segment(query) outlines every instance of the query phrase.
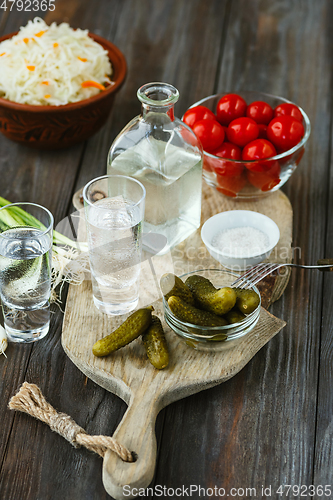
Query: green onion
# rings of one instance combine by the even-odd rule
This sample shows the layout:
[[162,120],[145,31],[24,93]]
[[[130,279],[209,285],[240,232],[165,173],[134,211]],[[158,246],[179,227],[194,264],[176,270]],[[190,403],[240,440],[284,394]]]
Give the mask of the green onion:
[[[88,251],[87,243],[74,241],[60,233],[53,230],[53,244],[52,249],[53,253],[52,264],[52,281],[51,302],[58,302],[59,298],[55,290],[58,285],[63,285],[66,281],[75,284],[80,284],[86,277],[86,275],[89,271],[89,267],[87,249]],[[14,226],[24,226],[37,227],[44,231],[46,228],[40,221],[20,207],[14,205],[3,211],[0,209],[0,233]],[[11,204],[7,199],[0,197],[0,208]]]
[[[24,225],[28,225],[39,228],[42,230],[46,229],[44,225],[39,221],[35,217],[28,213],[20,207],[15,205],[7,209],[9,210],[0,211],[0,232],[2,232],[16,224],[21,226]],[[76,242],[58,232],[54,230],[53,233],[53,245],[61,245],[68,246],[77,250],[82,250],[82,243],[79,247]],[[0,198],[0,208],[1,208],[12,203],[1,197]],[[56,248],[53,250],[57,251]]]

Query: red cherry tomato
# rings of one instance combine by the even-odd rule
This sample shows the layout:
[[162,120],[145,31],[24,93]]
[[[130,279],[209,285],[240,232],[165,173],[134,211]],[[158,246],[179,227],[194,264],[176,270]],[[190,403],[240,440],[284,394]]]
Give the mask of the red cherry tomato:
[[269,140],[273,143],[276,148],[282,151],[286,151],[292,148],[298,144],[302,138],[304,134],[304,127],[302,123],[298,120],[291,116],[287,115],[284,115],[273,118],[269,124],[267,130],[267,136]]
[[232,197],[236,197],[237,195],[243,188],[246,184],[247,180],[244,172],[238,175],[223,175],[217,174],[217,179],[218,185],[216,188],[217,190],[227,196]]
[[246,116],[253,119],[256,123],[268,125],[268,123],[272,120],[273,116],[273,110],[271,106],[267,103],[263,101],[255,101],[248,105],[246,112]]
[[241,149],[236,145],[229,142],[223,142],[221,146],[216,150],[211,153],[215,155],[216,156],[220,156],[218,157],[236,160],[241,160]]
[[246,171],[248,181],[255,187],[259,189],[264,192],[272,190],[275,187],[280,183],[280,173],[281,169],[278,161],[274,161],[269,170],[259,172],[251,170]]
[[[252,141],[245,146],[242,152],[242,160],[252,160],[251,164],[250,162],[246,164],[246,169],[257,172],[263,172],[269,170],[272,166],[272,160],[265,160],[266,159],[276,155],[276,150],[272,143],[265,139],[257,139]],[[264,160],[266,161],[253,161],[254,160]]]
[[225,141],[227,137],[226,133],[227,135],[227,128],[229,127],[225,126],[222,126],[224,130],[225,134]]
[[232,121],[229,125],[227,131],[227,136],[229,141],[241,147],[243,147],[248,143],[254,140],[258,137],[259,133],[259,128],[257,123],[253,119],[246,117],[241,117]]
[[167,111],[167,114],[172,122],[173,121],[174,121],[175,116],[174,115],[174,110],[175,109],[171,108]]
[[223,143],[225,135],[223,127],[215,120],[209,119],[204,119],[197,122],[193,125],[193,130],[194,132],[201,142],[204,150],[210,152],[216,149]]
[[189,126],[192,128],[195,123],[201,120],[206,119],[216,119],[216,117],[213,112],[206,107],[204,106],[199,105],[189,109],[186,111],[183,117],[183,121]]
[[267,139],[267,125],[262,124],[258,124],[259,130],[259,134],[258,138]]
[[262,159],[269,158],[276,155],[276,150],[273,144],[269,141],[265,139],[257,139],[246,144],[242,152],[242,160],[257,160]]
[[[223,143],[218,150],[213,151],[211,154],[216,156],[211,156],[207,154],[204,155],[203,167],[205,171],[218,173],[222,175],[228,175],[232,176],[241,174],[244,169],[244,164],[240,161],[241,157],[240,148],[229,143]],[[221,148],[227,144],[240,151],[237,155],[237,161],[228,161],[228,159],[224,160],[221,156],[217,157],[216,152],[223,149]]]
[[203,169],[208,172],[210,172],[214,171],[214,160],[210,158],[206,155],[204,155],[203,162]]
[[[218,185],[217,190],[229,197],[236,197],[237,193],[242,190],[246,183],[246,177],[244,171],[244,167],[241,161],[229,161],[232,160],[241,160],[241,151],[239,147],[231,143],[223,143],[213,154],[220,157],[219,163],[215,165],[214,171],[215,169]],[[228,158],[225,160],[221,159],[223,158]]]
[[301,112],[299,108],[295,105],[291,103],[285,103],[278,105],[274,110],[274,117],[281,116],[285,116],[285,115],[294,117],[296,119],[302,122],[303,121],[303,117]]
[[235,119],[240,117],[245,116],[246,110],[247,105],[245,100],[240,96],[236,94],[226,94],[220,99],[217,105],[216,113],[218,121],[223,125],[228,126],[231,121]]
[[180,133],[182,137],[186,143],[193,144],[194,138],[195,140],[195,135],[193,132],[193,130],[189,130],[187,127],[183,127]]
[[222,176],[226,176],[230,177],[239,176],[244,171],[244,167],[242,163],[240,162],[234,162],[226,160],[221,160],[217,166],[216,163],[214,169],[216,173]]

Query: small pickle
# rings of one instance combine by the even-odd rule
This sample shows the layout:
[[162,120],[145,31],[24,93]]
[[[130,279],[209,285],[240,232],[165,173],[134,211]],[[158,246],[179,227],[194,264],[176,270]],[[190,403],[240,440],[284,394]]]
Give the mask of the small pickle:
[[161,277],[160,282],[160,286],[166,301],[172,296],[176,296],[179,297],[186,302],[194,306],[194,298],[190,290],[182,280],[177,276],[171,273],[166,273]]
[[196,301],[196,305],[212,313],[223,316],[233,308],[236,302],[236,294],[234,289],[230,287],[224,287],[220,289],[216,289],[212,283],[208,279],[198,275],[193,275],[188,277],[185,283],[190,289]]
[[168,300],[168,304],[172,312],[179,320],[196,325],[201,326],[208,326],[212,327],[217,326],[225,326],[227,323],[225,319],[212,313],[198,309],[185,302],[179,297],[171,296]]
[[162,325],[160,319],[156,316],[152,315],[151,323],[147,330],[142,334],[142,340],[149,360],[154,367],[158,369],[162,369],[168,366],[169,361],[169,357],[168,348]]
[[247,317],[237,309],[235,308],[232,309],[232,310],[227,313],[225,317],[228,323],[231,324],[237,323],[242,321]]
[[139,309],[133,313],[112,333],[96,342],[93,346],[92,351],[94,355],[99,357],[106,356],[130,343],[141,335],[149,326],[151,322],[151,316],[153,309],[152,305],[147,307]]
[[217,290],[214,285],[213,285],[209,279],[199,275],[192,275],[187,278],[185,282],[188,287],[196,293],[199,292],[204,295],[209,293],[213,293]]
[[240,312],[244,314],[249,314],[253,312],[258,306],[260,302],[260,299],[258,295],[254,290],[248,289],[244,289],[236,288],[235,291],[237,296],[236,305]]

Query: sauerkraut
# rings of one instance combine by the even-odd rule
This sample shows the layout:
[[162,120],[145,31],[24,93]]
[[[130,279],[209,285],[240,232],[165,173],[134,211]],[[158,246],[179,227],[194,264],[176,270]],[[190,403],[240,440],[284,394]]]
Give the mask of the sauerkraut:
[[36,105],[62,105],[86,99],[104,90],[106,84],[112,84],[110,78],[112,70],[107,51],[87,35],[89,31],[80,29],[74,30],[66,23],[58,24],[53,23],[49,26],[40,18],[36,18],[23,27],[21,27],[17,35],[0,43],[0,97],[20,103]]

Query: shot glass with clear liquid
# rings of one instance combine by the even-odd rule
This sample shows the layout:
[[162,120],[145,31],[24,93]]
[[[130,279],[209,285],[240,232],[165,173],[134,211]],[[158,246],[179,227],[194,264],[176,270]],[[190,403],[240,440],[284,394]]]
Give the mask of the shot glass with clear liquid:
[[139,279],[141,263],[142,243],[142,225],[144,214],[145,196],[146,192],[144,186],[134,178],[120,175],[106,175],[90,181],[84,188],[83,193],[84,203],[93,295],[93,300],[97,308],[104,313],[112,315],[120,315],[134,310],[138,303],[139,295]]
[[51,270],[53,227],[53,216],[45,207],[31,203],[14,203],[1,208],[0,245],[0,295],[6,333],[9,340],[13,342],[29,343],[44,338],[49,331],[50,315]]

